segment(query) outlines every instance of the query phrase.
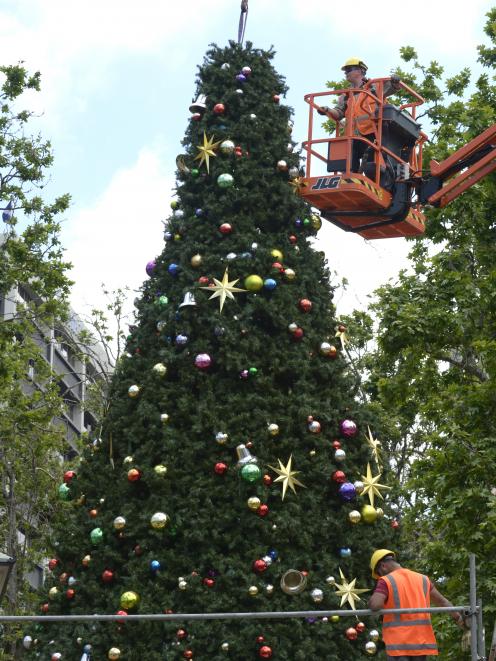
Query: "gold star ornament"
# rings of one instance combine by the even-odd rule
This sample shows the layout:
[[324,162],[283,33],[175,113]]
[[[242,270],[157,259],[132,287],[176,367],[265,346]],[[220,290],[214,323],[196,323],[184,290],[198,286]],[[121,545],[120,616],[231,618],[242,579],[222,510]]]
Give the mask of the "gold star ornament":
[[204,287],[199,287],[214,292],[209,299],[219,298],[220,313],[222,310],[227,297],[234,300],[233,292],[243,292],[248,290],[235,287],[234,285],[240,280],[238,279],[231,281],[228,280],[228,269],[226,268],[222,281],[215,278],[213,278],[214,282],[214,286]]
[[340,607],[347,603],[349,603],[352,609],[356,611],[355,601],[363,601],[358,595],[369,591],[369,589],[362,589],[354,587],[357,579],[355,577],[349,584],[342,572],[341,568],[339,568],[340,575],[342,583],[335,583],[336,594],[341,597]]
[[372,455],[377,464],[380,470],[380,464],[379,451],[381,444],[381,442],[373,437],[370,427],[367,427],[368,431],[368,435],[366,437],[367,442],[372,451]]
[[383,499],[380,489],[391,489],[391,487],[381,484],[377,481],[381,478],[381,473],[373,477],[371,469],[369,462],[367,465],[367,475],[361,477],[364,487],[361,493],[362,496],[368,495],[371,506],[374,507],[374,503],[375,495]]
[[291,455],[285,467],[279,458],[278,460],[279,464],[279,468],[274,467],[269,465],[269,468],[278,474],[278,477],[273,482],[282,482],[282,500],[284,500],[288,486],[295,494],[296,492],[295,486],[306,488],[295,476],[301,472],[292,470],[292,455]]
[[196,147],[199,152],[194,160],[200,160],[199,166],[201,166],[205,161],[207,170],[209,174],[209,165],[210,157],[216,157],[215,150],[220,144],[222,141],[214,142],[214,136],[209,137],[208,139],[204,130],[203,144]]
[[306,187],[307,183],[305,182],[303,177],[297,177],[295,178],[290,180],[289,183],[293,188],[293,192],[294,194],[298,194],[302,188]]

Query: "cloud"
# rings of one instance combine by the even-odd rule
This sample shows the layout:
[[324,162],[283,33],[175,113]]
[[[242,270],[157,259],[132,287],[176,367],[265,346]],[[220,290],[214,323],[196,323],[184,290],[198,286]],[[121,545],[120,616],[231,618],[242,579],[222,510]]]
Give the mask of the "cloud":
[[[169,213],[174,180],[165,174],[161,164],[167,160],[157,150],[143,148],[132,166],[117,171],[107,187],[91,207],[75,210],[64,230],[64,238],[67,259],[74,263],[70,276],[75,282],[72,297],[72,305],[79,313],[94,307],[103,307],[105,302],[100,289],[103,282],[109,290],[128,285],[134,290],[138,289],[146,278],[145,269],[146,263],[162,252],[163,244],[163,226],[161,222]],[[135,294],[131,294],[130,300],[134,300]]]

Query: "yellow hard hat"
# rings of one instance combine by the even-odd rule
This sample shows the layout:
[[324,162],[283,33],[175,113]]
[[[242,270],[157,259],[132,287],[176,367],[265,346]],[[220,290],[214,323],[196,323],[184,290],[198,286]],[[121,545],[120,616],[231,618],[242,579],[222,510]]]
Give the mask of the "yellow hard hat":
[[353,57],[347,60],[344,64],[341,69],[344,71],[347,67],[355,66],[359,66],[361,68],[366,72],[368,68],[366,64],[361,60],[359,58]]
[[375,571],[376,567],[381,560],[387,556],[391,556],[396,557],[395,552],[387,549],[378,549],[372,554],[370,562],[370,568],[372,572],[372,577],[375,579],[379,579],[380,577]]

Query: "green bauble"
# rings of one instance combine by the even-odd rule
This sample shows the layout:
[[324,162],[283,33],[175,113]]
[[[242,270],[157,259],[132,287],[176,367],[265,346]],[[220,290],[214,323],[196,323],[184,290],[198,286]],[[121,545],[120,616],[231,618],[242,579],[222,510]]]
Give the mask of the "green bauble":
[[99,545],[103,540],[103,533],[102,529],[98,527],[99,528],[94,528],[90,533],[90,538],[93,545]]
[[64,501],[68,501],[71,500],[71,494],[70,489],[67,484],[64,483],[59,486],[58,491],[59,496],[60,500]]
[[260,291],[263,287],[263,279],[257,275],[253,274],[246,277],[244,283],[245,288],[249,291]]
[[227,173],[222,173],[224,174],[219,175],[217,179],[217,184],[222,188],[228,188],[233,186],[234,182],[233,176],[232,175]]
[[246,481],[250,483],[256,482],[261,479],[261,474],[262,476],[261,469],[255,464],[251,463],[246,465],[242,467],[241,472],[241,477]]
[[120,598],[120,605],[122,609],[129,610],[135,608],[138,604],[139,600],[139,596],[136,592],[132,591],[127,591],[122,594]]
[[198,169],[196,168],[192,168],[190,172],[192,177],[195,178],[197,178],[198,177],[200,173]]
[[156,301],[156,304],[160,307],[164,307],[168,305],[168,297],[165,295],[160,295]]

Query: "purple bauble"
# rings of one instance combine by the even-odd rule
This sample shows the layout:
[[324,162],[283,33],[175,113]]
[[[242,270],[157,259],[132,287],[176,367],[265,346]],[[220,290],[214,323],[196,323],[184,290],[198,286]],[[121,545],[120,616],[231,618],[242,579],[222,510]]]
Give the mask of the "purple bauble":
[[195,365],[198,369],[202,369],[203,370],[207,369],[211,366],[212,362],[212,360],[209,354],[205,353],[200,353],[202,354],[198,354],[195,358]]
[[188,336],[187,336],[184,334],[178,334],[175,339],[175,341],[176,345],[180,346],[184,346],[188,341]]
[[356,436],[357,432],[357,426],[354,421],[349,419],[344,419],[340,424],[340,432],[344,437],[349,438]]
[[249,375],[249,373],[247,369],[240,371],[240,378],[244,379],[248,379]]
[[298,217],[295,221],[295,225],[297,228],[301,228],[303,225],[303,221],[299,218]]
[[356,489],[353,483],[349,482],[344,482],[339,488],[338,492],[340,497],[343,501],[348,502],[354,499],[356,495]]
[[204,212],[202,208],[197,208],[195,211],[195,213],[196,217],[200,217],[204,215]]
[[156,263],[155,260],[152,260],[148,262],[146,266],[146,272],[148,276],[152,276],[153,273],[156,267]]
[[241,83],[242,83],[246,81],[246,77],[243,73],[239,73],[241,74],[236,75],[236,80]]

